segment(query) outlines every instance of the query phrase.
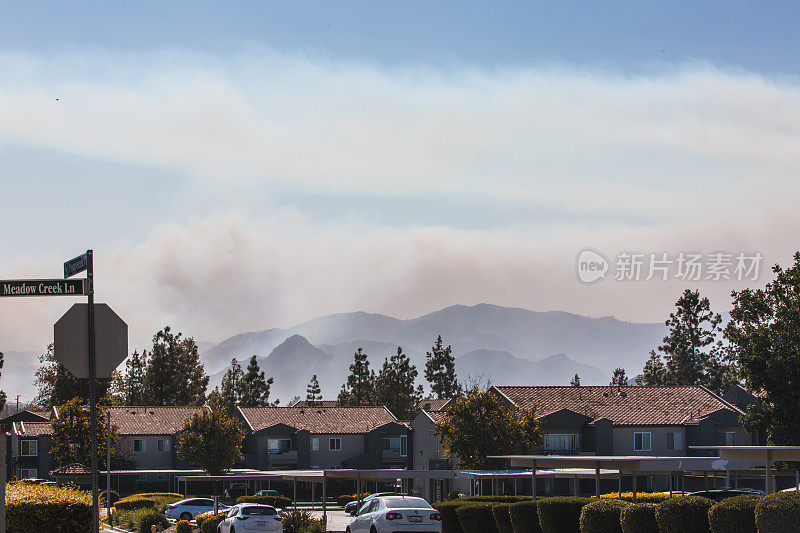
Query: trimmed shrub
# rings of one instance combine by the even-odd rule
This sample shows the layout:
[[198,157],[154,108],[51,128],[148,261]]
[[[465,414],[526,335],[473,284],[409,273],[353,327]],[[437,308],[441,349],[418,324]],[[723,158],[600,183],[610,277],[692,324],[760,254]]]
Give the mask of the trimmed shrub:
[[461,498],[455,500],[443,501],[433,504],[433,507],[441,514],[442,528],[442,533],[464,533],[458,518],[456,511],[459,507],[465,505]]
[[212,515],[205,518],[202,522],[202,526],[200,528],[202,533],[217,533],[217,528],[219,524],[225,517],[225,515]]
[[713,533],[757,533],[755,522],[755,506],[762,497],[757,495],[741,495],[724,499],[711,507],[708,512],[708,517],[710,528]]
[[[660,503],[671,498],[667,492],[667,494],[659,492],[649,493],[637,492],[636,503]],[[605,499],[620,499],[624,501],[633,502],[633,492],[623,492],[621,498],[620,497],[618,492],[608,493],[601,495],[600,498]]]
[[592,501],[588,498],[576,497],[552,497],[537,500],[537,509],[539,517],[540,526],[543,533],[580,533],[580,517],[582,508]]
[[784,533],[800,531],[800,496],[797,491],[772,494],[764,497],[755,506],[755,522],[759,533]]
[[494,503],[486,503],[472,502],[461,506],[455,510],[464,533],[498,533],[493,512]]
[[212,510],[208,512],[199,514],[195,518],[195,522],[197,527],[201,527],[203,522],[207,519],[211,518],[215,518],[219,517],[220,521],[225,518],[227,512],[220,512],[215,515]]
[[656,510],[659,504],[651,503],[633,503],[621,510],[620,521],[622,533],[659,533],[658,524],[656,520]]
[[235,504],[244,503],[253,503],[271,506],[279,509],[283,509],[292,505],[292,499],[281,496],[242,496],[235,500]]
[[[336,497],[337,505],[342,507],[351,502],[359,500],[358,495],[354,494],[348,494]],[[365,497],[370,495],[372,493],[361,493],[361,499],[365,498]]]
[[81,533],[92,531],[92,502],[90,493],[67,487],[55,487],[15,482],[6,484],[6,524],[8,533],[18,533],[43,532],[61,533],[76,532]]
[[706,498],[695,496],[679,496],[666,501],[659,504],[656,510],[656,518],[660,533],[709,533],[708,512],[715,502]]
[[308,511],[302,510],[284,512],[282,516],[283,528],[284,533],[302,533],[320,521],[315,518],[313,514]]
[[514,503],[510,504],[510,513],[513,530],[514,533],[542,533],[537,508],[537,501],[531,500]]
[[474,496],[459,498],[458,501],[465,502],[495,503],[514,503],[516,502],[532,500],[532,496],[490,495],[486,495],[484,496]]
[[164,514],[153,511],[153,512],[146,514],[142,519],[139,526],[139,533],[151,533],[151,526],[154,525],[157,527],[157,531],[161,531],[166,529],[169,527],[169,523]]
[[130,496],[119,500],[115,505],[116,510],[134,510],[155,507],[156,501],[153,499],[135,496]]
[[[108,493],[110,496],[110,506],[114,506],[115,504],[120,498],[119,494],[112,490]],[[101,506],[106,506],[106,499],[107,491],[101,491],[99,497]]]
[[605,499],[602,499],[591,502],[582,508],[580,518],[580,533],[622,533],[620,521],[621,511],[631,503],[621,500]]
[[182,520],[176,523],[176,529],[175,533],[192,533],[193,529],[189,522],[184,520]]
[[499,533],[513,533],[513,528],[511,520],[510,509],[514,503],[501,503],[493,506],[492,511],[494,515],[496,526]]

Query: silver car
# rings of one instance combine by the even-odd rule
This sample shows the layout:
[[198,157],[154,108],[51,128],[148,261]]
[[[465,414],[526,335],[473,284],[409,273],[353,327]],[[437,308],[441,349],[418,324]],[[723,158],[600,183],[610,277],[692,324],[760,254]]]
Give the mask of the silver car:
[[347,527],[347,533],[391,533],[397,531],[401,531],[409,533],[442,533],[441,515],[422,498],[398,496],[387,496],[385,497],[378,497],[363,505],[356,516]]
[[274,507],[266,505],[249,503],[245,503],[235,505],[231,507],[226,517],[218,526],[218,533],[283,533],[283,524],[277,511]]
[[[195,518],[199,514],[213,511],[214,505],[214,500],[209,498],[191,498],[182,500],[166,506],[165,514],[168,519],[189,521]],[[218,504],[219,511],[227,511],[229,506]]]

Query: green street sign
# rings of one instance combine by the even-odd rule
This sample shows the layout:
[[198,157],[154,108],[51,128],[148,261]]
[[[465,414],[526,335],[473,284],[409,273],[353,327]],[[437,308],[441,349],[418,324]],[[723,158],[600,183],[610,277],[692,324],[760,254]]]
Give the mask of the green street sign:
[[50,296],[78,296],[85,295],[85,279],[48,279],[46,280],[0,280],[0,297]]

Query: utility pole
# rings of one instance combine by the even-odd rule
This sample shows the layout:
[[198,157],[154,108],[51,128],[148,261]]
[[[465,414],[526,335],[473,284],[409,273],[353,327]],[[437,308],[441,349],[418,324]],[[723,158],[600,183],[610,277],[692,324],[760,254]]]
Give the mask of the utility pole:
[[107,517],[109,525],[113,526],[113,522],[110,509],[111,473],[110,463],[111,457],[111,414],[110,409],[107,412],[107,455],[106,468],[107,472],[106,481],[106,499]]
[[18,393],[16,396],[16,413],[19,413],[19,402],[20,396]]

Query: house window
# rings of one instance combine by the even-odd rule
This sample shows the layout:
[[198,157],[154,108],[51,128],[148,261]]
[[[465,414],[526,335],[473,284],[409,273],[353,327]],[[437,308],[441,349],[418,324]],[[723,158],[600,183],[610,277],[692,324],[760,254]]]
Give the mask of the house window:
[[319,437],[315,437],[310,439],[310,447],[311,451],[319,451]]
[[37,479],[38,477],[38,469],[33,468],[35,469],[20,469],[20,479]]
[[341,449],[341,438],[330,438],[329,441],[329,450],[334,451],[342,450]]
[[725,445],[728,446],[735,446],[736,444],[736,433],[734,432],[726,432],[725,435]]
[[22,456],[31,457],[38,456],[38,440],[20,440],[20,455]]
[[634,451],[651,451],[651,432],[634,432]]
[[668,432],[666,435],[666,449],[672,451],[678,451],[683,450],[683,446],[682,439],[683,435],[679,432]]
[[383,450],[394,452],[399,454],[401,451],[401,439],[398,437],[386,437],[382,439],[383,441]]
[[407,437],[408,436],[404,435],[400,437],[400,453],[401,457],[406,457],[407,455]]
[[133,442],[133,448],[134,452],[144,452],[145,450],[145,441],[142,439],[134,439]]
[[573,452],[577,453],[579,450],[579,434],[545,434],[544,438],[545,450],[550,451],[569,452]]
[[157,450],[160,452],[165,452],[169,451],[169,441],[166,439],[158,439],[157,444]]
[[291,449],[291,439],[268,439],[267,444],[267,450],[269,454],[280,454],[289,452]]

